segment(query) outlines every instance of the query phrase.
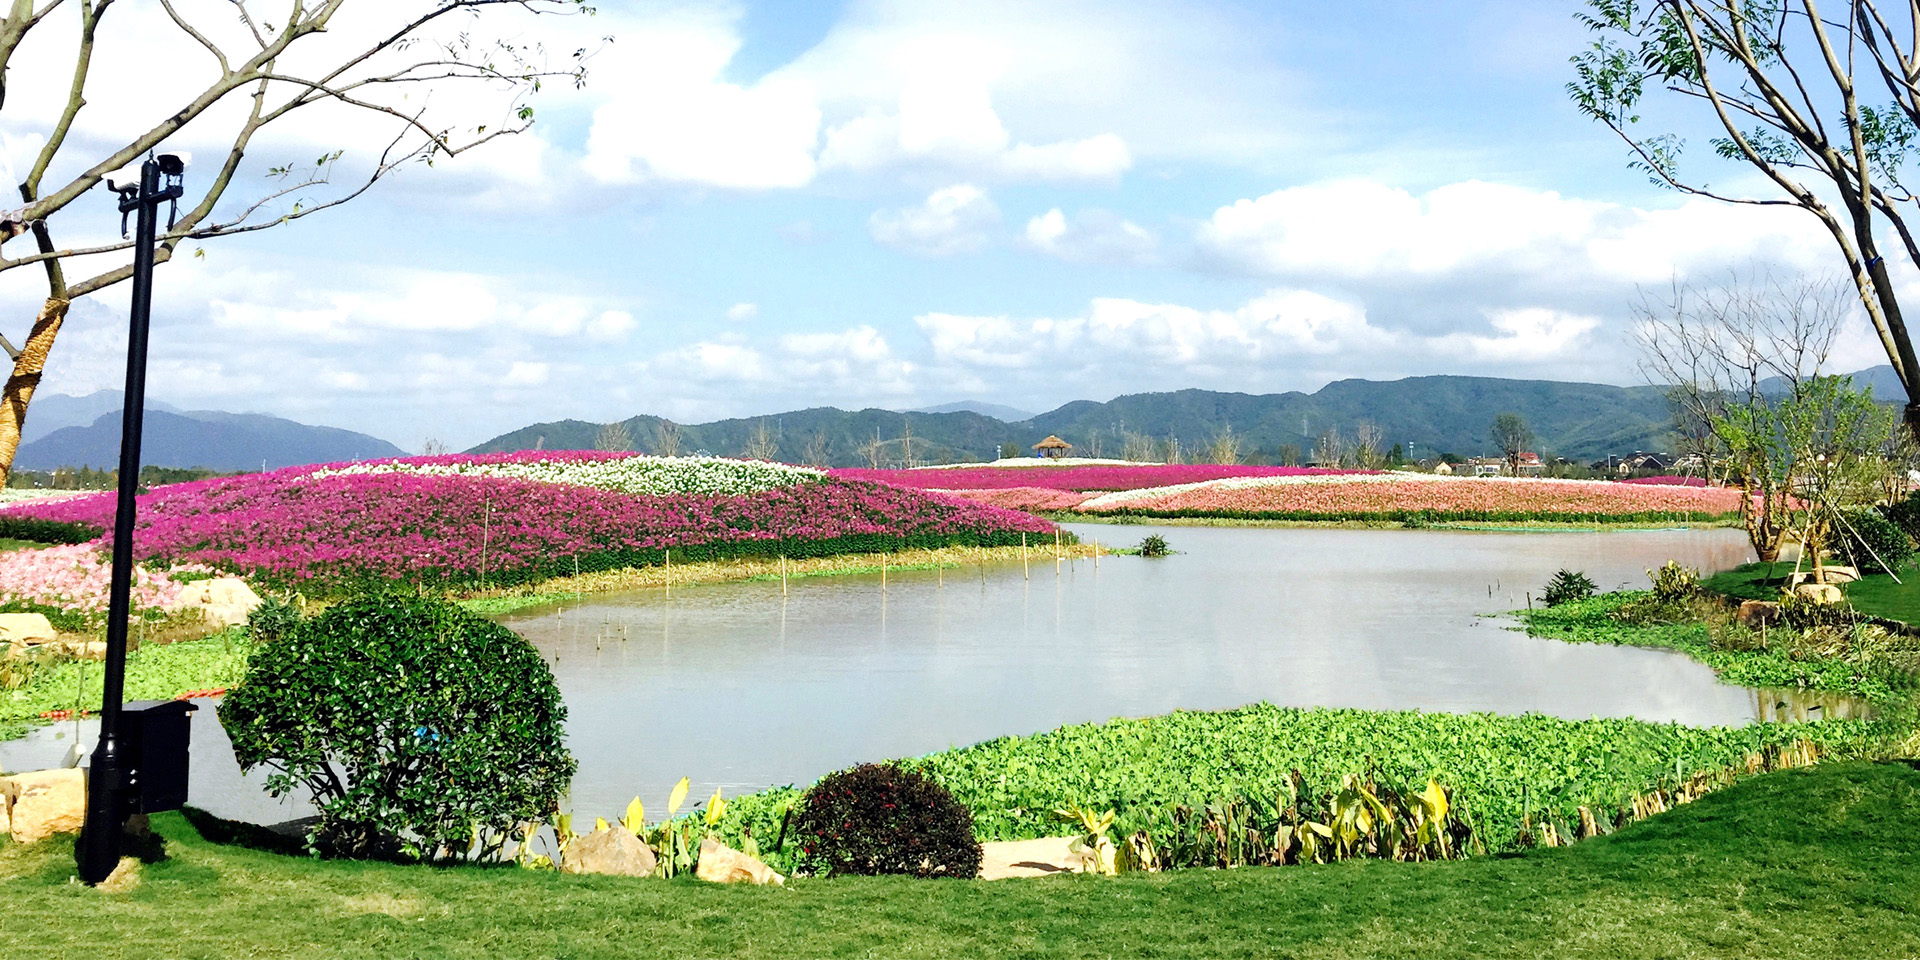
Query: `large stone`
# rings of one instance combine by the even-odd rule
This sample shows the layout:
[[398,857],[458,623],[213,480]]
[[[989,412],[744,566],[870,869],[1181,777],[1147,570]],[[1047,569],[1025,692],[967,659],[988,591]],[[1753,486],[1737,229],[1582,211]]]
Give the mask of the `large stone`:
[[761,885],[771,884],[783,886],[785,877],[755,858],[733,849],[711,838],[705,838],[700,845],[695,876],[702,880],[717,883],[748,882]]
[[0,643],[14,643],[28,645],[50,642],[58,639],[58,632],[54,629],[45,615],[38,613],[0,613]]
[[1844,595],[1838,587],[1830,584],[1814,583],[1803,583],[1794,588],[1795,594],[1820,603],[1829,604],[1836,604],[1844,601]]
[[246,623],[252,611],[263,601],[242,579],[225,577],[187,583],[172,609],[176,611],[198,609],[209,624],[217,628]]
[[1091,872],[1090,858],[1087,852],[1073,850],[1076,837],[1051,837],[1019,841],[995,841],[982,844],[982,860],[979,879],[986,880],[1039,877],[1053,874]]
[[7,780],[5,789],[11,805],[9,829],[14,842],[31,843],[59,833],[78,833],[84,821],[86,802],[85,772],[77,769],[56,769],[14,775]]
[[657,865],[657,859],[651,848],[622,826],[615,825],[577,838],[568,844],[562,858],[561,872],[578,874],[601,874],[638,877],[651,876]]
[[1756,629],[1764,625],[1777,624],[1781,619],[1780,606],[1778,602],[1758,600],[1746,600],[1740,604],[1736,616],[1739,622],[1748,628]]
[[9,791],[11,779],[0,777],[0,833],[11,834],[10,820],[11,798]]

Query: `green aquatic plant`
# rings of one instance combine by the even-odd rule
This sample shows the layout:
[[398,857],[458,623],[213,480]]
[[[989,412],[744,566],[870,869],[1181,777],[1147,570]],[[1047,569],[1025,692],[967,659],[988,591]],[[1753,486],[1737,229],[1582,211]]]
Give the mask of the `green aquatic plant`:
[[1563,568],[1555,573],[1544,588],[1542,595],[1543,602],[1549,606],[1557,606],[1562,604],[1586,599],[1594,595],[1597,588],[1595,583],[1581,572],[1576,572]]
[[1156,558],[1166,556],[1171,553],[1168,543],[1164,537],[1158,534],[1150,534],[1143,538],[1136,549],[1139,556]]

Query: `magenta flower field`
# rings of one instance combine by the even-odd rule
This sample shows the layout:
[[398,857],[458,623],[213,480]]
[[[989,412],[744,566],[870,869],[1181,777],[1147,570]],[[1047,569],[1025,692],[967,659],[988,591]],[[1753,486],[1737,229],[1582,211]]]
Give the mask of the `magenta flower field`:
[[1718,518],[1737,512],[1741,493],[1735,489],[1570,480],[1482,478],[1397,478],[1388,474],[1365,477],[1222,481],[1166,490],[1143,490],[1090,498],[1077,507],[1081,512],[1135,514],[1150,516],[1212,516],[1311,520],[1389,518],[1423,515],[1437,519],[1512,521],[1578,519]]
[[[393,472],[333,472],[305,467],[159,488],[141,498],[134,550],[139,558],[198,562],[280,584],[348,587],[378,581],[457,585],[518,583],[566,573],[659,563],[670,547],[676,561],[752,555],[807,556],[931,546],[1013,544],[1024,534],[1051,534],[1053,525],[1030,514],[907,488],[848,478],[808,478],[748,495],[636,494],[582,485],[504,477]],[[77,525],[85,531],[110,531],[114,509],[111,493],[0,509],[0,519],[25,519]]]
[[1029,511],[1065,511],[1074,509],[1087,497],[1086,493],[1041,487],[1010,487],[989,489],[962,489],[942,491],[949,496],[1009,509]]
[[1034,488],[1084,492],[1133,490],[1239,477],[1334,475],[1360,472],[1279,466],[1189,464],[1117,466],[1095,465],[1056,467],[1039,466],[1006,468],[970,467],[900,470],[844,469],[832,471],[833,476],[873,480],[901,486],[943,490],[972,490]]

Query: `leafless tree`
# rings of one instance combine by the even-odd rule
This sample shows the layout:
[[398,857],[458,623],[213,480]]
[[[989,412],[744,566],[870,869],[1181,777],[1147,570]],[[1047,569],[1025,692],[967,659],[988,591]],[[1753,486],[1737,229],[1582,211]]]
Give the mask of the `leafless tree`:
[[1230,424],[1225,424],[1214,436],[1207,448],[1207,458],[1210,463],[1219,464],[1240,464],[1244,458],[1243,441],[1239,435],[1235,434]]
[[1312,464],[1325,467],[1336,467],[1344,465],[1350,456],[1350,449],[1337,427],[1331,427],[1316,440],[1312,454]]
[[450,452],[448,445],[436,437],[428,437],[422,443],[421,456],[441,456]]
[[1300,448],[1295,444],[1288,443],[1280,445],[1278,452],[1281,464],[1287,466],[1299,466],[1301,461]]
[[[1797,207],[1818,218],[1841,254],[1853,295],[1862,303],[1906,392],[1905,422],[1920,437],[1920,368],[1881,243],[1892,237],[1912,261],[1920,262],[1920,245],[1907,218],[1920,209],[1920,197],[1909,183],[1920,144],[1920,3],[1891,4],[1874,0],[1838,0],[1823,13],[1813,0],[1590,0],[1581,18],[1599,39],[1574,59],[1576,76],[1567,89],[1580,110],[1610,128],[1628,144],[1635,165],[1659,185],[1734,204]],[[1684,141],[1674,133],[1649,133],[1640,127],[1643,114],[1687,117],[1687,113],[1648,109],[1647,93],[1664,90],[1677,104],[1696,107],[1717,132],[1711,143],[1717,156],[1758,170],[1780,193],[1757,198],[1716,190],[1699,173],[1683,174],[1680,163]]]
[[831,442],[824,430],[815,430],[802,451],[801,460],[804,465],[817,468],[825,468],[831,464]]
[[1355,428],[1355,436],[1352,448],[1352,465],[1362,469],[1379,469],[1385,465],[1384,433],[1377,423],[1363,419]]
[[[166,263],[181,243],[248,233],[282,225],[346,203],[403,165],[456,155],[529,127],[534,116],[526,98],[549,78],[583,82],[588,51],[577,50],[556,69],[539,45],[486,37],[498,20],[518,14],[588,12],[582,0],[416,0],[355,3],[377,17],[364,45],[342,49],[336,19],[347,0],[228,0],[203,13],[178,0],[155,0],[182,42],[203,53],[207,82],[178,102],[126,105],[152,111],[154,122],[103,146],[96,137],[71,135],[83,110],[110,108],[89,85],[96,61],[111,57],[134,62],[148,55],[157,37],[137,31],[101,32],[121,6],[113,0],[14,0],[0,25],[0,127],[44,138],[18,188],[23,206],[0,212],[0,242],[32,233],[33,251],[0,256],[0,274],[37,266],[44,275],[44,300],[21,348],[0,336],[13,367],[0,398],[0,483],[10,469],[26,413],[72,301],[130,278],[131,240],[66,248],[55,242],[54,219],[112,173],[140,160],[192,124],[192,136],[210,136],[214,124],[226,124],[222,154],[193,181],[205,184],[196,200],[191,194],[159,238],[154,260]],[[310,165],[288,164],[268,168],[266,184],[234,205],[222,206],[260,132],[290,117],[306,119],[316,104],[349,109],[388,124],[392,135],[382,150],[335,183],[342,151],[328,152]],[[58,28],[73,51],[70,80],[57,103],[28,105],[56,119],[48,129],[30,130],[9,121],[7,70],[27,39],[59,44]],[[499,118],[466,127],[428,110],[428,91],[454,83],[497,93]],[[85,233],[76,222],[60,220],[68,233]],[[185,64],[153,63],[155,69],[181,70]]]
[[760,418],[750,433],[743,449],[743,454],[747,459],[772,461],[778,458],[779,441],[769,428],[765,419]]
[[1746,492],[1740,508],[1750,541],[1760,560],[1771,562],[1777,555],[1791,515],[1799,445],[1775,438],[1784,427],[1777,413],[1778,397],[1794,395],[1820,374],[1852,300],[1852,289],[1843,281],[1782,281],[1768,274],[1733,275],[1713,285],[1675,281],[1663,296],[1644,295],[1634,306],[1634,336],[1641,355],[1641,369],[1648,382],[1670,386],[1669,396],[1686,422],[1702,424],[1727,453],[1731,470]]
[[675,457],[679,455],[681,445],[680,440],[679,425],[670,420],[662,419],[656,424],[654,442],[654,454],[663,457]]
[[1519,477],[1522,456],[1534,441],[1534,435],[1522,416],[1512,411],[1497,414],[1490,427],[1490,439],[1502,457],[1509,476]]
[[627,452],[633,450],[633,439],[625,422],[616,421],[602,426],[596,434],[594,444],[596,450],[612,452]]
[[1132,462],[1147,462],[1155,459],[1155,441],[1147,434],[1131,431],[1123,431],[1122,458]]

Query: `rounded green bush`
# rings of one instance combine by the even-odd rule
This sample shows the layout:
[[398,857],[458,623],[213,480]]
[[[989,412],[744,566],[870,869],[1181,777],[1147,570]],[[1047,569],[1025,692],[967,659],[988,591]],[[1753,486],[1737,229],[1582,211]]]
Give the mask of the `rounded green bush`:
[[347,857],[446,859],[467,855],[477,829],[501,836],[523,821],[551,820],[577,766],[562,742],[566,712],[552,674],[535,648],[520,635],[443,601],[395,594],[352,601],[290,626],[281,637],[258,650],[243,681],[223,702],[218,713],[243,770],[270,768],[267,789],[277,798],[304,784],[321,815],[308,843],[318,852]]
[[920,772],[892,764],[866,764],[827,776],[803,795],[797,805],[792,829],[801,842],[799,865],[813,872],[834,875],[904,874],[922,877],[977,877],[983,850],[974,836],[972,812],[954,798],[946,788]]
[[1549,607],[1587,599],[1593,596],[1597,589],[1596,584],[1582,572],[1577,572],[1563,568],[1555,573],[1544,588],[1542,596],[1544,603]]
[[1914,542],[1903,529],[1879,510],[1869,509],[1846,510],[1843,515],[1844,522],[1838,531],[1843,539],[1842,553],[1854,561],[1860,569],[1895,573],[1911,560],[1915,552]]

